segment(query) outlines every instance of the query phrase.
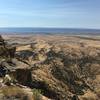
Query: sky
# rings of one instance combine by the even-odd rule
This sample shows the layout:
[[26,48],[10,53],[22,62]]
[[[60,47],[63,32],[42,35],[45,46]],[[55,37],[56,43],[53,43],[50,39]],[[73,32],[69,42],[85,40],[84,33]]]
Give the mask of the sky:
[[53,27],[70,28],[89,28],[100,29],[100,0],[0,0],[0,27]]

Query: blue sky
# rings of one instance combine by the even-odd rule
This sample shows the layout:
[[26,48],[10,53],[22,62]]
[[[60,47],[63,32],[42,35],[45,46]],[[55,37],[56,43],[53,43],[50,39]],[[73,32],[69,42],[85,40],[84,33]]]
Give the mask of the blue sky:
[[0,0],[0,27],[59,27],[76,28],[95,28],[100,29],[100,0]]

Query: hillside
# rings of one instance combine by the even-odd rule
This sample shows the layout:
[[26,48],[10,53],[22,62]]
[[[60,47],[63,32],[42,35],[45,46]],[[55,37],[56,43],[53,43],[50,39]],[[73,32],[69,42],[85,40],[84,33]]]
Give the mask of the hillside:
[[2,36],[5,38],[0,37],[0,100],[99,100],[100,96],[100,38],[98,37],[79,36],[51,35],[45,35],[23,36],[12,36],[8,35],[10,36]]

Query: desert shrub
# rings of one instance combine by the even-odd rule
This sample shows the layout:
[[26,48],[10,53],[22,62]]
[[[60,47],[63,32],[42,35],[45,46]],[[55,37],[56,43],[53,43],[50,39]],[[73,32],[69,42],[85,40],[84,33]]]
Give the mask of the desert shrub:
[[33,95],[34,100],[41,100],[41,94],[43,94],[43,91],[40,89],[34,89],[36,88],[32,89]]

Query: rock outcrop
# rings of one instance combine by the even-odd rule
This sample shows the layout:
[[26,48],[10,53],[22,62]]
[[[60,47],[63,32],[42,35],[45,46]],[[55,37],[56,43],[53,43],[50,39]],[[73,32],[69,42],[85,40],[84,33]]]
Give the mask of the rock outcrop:
[[0,57],[7,57],[5,58],[10,57],[14,57],[16,49],[17,48],[7,44],[1,36],[0,37]]

